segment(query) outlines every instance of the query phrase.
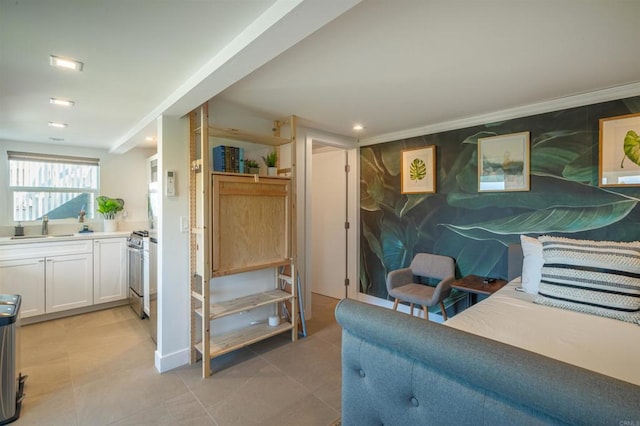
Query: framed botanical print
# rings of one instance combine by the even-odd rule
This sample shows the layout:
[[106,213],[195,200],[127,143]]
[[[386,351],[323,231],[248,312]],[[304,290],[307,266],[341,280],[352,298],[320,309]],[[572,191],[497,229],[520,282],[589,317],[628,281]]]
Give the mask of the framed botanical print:
[[616,186],[640,186],[640,113],[631,114],[600,119],[599,124],[600,129],[599,136],[599,187]]
[[402,150],[401,157],[401,191],[403,194],[424,193],[436,193],[435,153],[436,149],[435,145],[430,145],[424,147]]
[[511,191],[530,191],[530,137],[529,132],[522,132],[478,139],[477,157],[478,161],[478,192]]

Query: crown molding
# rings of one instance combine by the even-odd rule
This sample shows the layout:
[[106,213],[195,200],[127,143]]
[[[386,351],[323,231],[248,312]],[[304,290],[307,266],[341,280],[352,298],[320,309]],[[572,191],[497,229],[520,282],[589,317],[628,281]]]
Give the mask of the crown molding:
[[528,105],[465,118],[438,123],[361,139],[359,145],[364,146],[421,136],[452,130],[523,117],[603,102],[640,95],[640,82],[630,84],[557,99]]

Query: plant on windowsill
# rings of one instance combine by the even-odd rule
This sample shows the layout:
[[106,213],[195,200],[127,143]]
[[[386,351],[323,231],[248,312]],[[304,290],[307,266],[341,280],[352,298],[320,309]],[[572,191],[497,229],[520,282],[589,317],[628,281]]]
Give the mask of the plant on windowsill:
[[276,168],[277,160],[277,151],[273,150],[265,156],[261,156],[266,165],[268,169],[268,176],[276,176],[277,174],[277,166]]
[[116,219],[115,221],[118,212],[122,211],[125,203],[123,199],[117,198],[112,198],[105,196],[97,196],[96,199],[98,206],[97,211],[103,215],[104,219],[104,232],[115,232],[117,228]]

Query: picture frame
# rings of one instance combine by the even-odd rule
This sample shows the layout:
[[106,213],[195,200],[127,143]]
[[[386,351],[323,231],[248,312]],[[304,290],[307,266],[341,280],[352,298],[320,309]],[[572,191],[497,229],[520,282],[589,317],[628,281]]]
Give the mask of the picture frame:
[[436,192],[436,145],[429,145],[423,147],[401,150],[401,194],[432,193]]
[[640,186],[640,113],[617,116],[599,119],[599,174],[598,183],[599,187],[628,186]]
[[478,192],[530,191],[530,131],[517,133],[483,138],[478,139],[477,149],[478,167]]

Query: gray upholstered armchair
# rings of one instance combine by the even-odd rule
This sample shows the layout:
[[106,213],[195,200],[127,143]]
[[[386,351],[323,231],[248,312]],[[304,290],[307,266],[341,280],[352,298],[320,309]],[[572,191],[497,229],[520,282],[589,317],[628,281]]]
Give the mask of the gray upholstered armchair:
[[[414,258],[409,267],[393,271],[388,274],[386,283],[388,294],[395,299],[393,309],[397,310],[398,302],[403,301],[410,303],[410,314],[413,315],[414,305],[421,305],[424,312],[424,316],[428,321],[428,307],[439,304],[443,315],[443,319],[448,320],[443,300],[450,295],[452,282],[455,276],[455,267],[453,259],[446,256],[423,253],[419,253]],[[440,280],[435,287],[422,283],[422,279],[416,279],[416,277],[428,278]]]

